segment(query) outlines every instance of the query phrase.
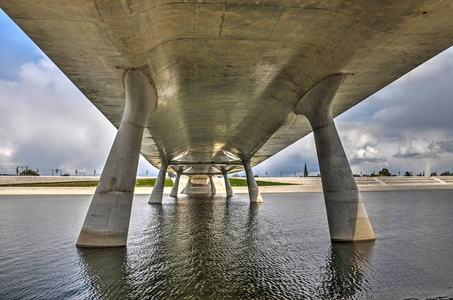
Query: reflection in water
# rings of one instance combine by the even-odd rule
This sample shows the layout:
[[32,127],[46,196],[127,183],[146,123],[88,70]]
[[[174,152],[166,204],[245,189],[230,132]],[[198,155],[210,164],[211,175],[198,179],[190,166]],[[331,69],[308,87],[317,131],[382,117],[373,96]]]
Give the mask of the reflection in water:
[[348,243],[332,243],[329,255],[326,261],[326,266],[325,273],[318,291],[321,298],[328,299],[342,299],[349,298],[355,295],[359,292],[367,289],[366,285],[363,281],[367,265],[369,264],[369,259],[373,249],[374,241],[366,241],[368,242]]
[[77,249],[74,244],[91,200],[91,196],[1,196],[0,204],[0,299],[238,299],[404,299],[413,298],[424,299],[444,296],[453,297],[453,250],[451,246],[453,222],[453,190],[439,191],[370,192],[363,196],[370,200],[367,208],[373,219],[373,226],[380,235],[375,243],[330,244],[323,194],[267,194],[265,204],[250,204],[247,194],[239,194],[229,199],[225,197],[191,198],[186,196],[164,199],[162,205],[148,205],[148,196],[137,195],[134,200],[127,248],[112,249]]
[[86,285],[88,287],[86,298],[95,299],[126,299],[131,289],[127,280],[127,274],[126,265],[127,257],[126,248],[112,248],[102,249],[78,248],[79,259],[82,266],[82,275]]
[[[263,299],[274,298],[285,299],[304,298],[340,298],[352,296],[362,289],[365,267],[372,249],[372,243],[343,244],[332,244],[325,267],[317,270],[320,274],[312,274],[313,267],[308,260],[312,253],[310,248],[300,248],[295,240],[286,234],[286,229],[280,226],[281,218],[271,219],[263,215],[262,204],[243,202],[217,196],[211,197],[198,197],[180,196],[175,200],[159,205],[147,205],[133,212],[140,221],[140,225],[131,230],[128,248],[110,249],[78,249],[89,298],[101,298],[120,299],[131,298],[151,299],[155,298],[216,299],[230,298],[237,299]],[[312,284],[315,277],[321,280],[321,286]]]

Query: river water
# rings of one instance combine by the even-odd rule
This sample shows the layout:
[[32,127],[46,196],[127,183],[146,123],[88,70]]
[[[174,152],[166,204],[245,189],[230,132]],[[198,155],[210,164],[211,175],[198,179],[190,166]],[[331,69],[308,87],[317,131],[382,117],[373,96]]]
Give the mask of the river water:
[[114,249],[76,249],[75,243],[92,196],[0,196],[0,299],[426,299],[430,297],[453,297],[453,190],[436,191],[395,191],[362,193],[377,238],[375,242],[334,244],[330,242],[322,193],[284,194],[263,194],[264,204],[250,204],[246,194],[239,194],[229,199],[221,195],[210,198],[180,196],[177,200],[164,195],[163,205],[148,205],[146,196],[135,195],[127,247]]

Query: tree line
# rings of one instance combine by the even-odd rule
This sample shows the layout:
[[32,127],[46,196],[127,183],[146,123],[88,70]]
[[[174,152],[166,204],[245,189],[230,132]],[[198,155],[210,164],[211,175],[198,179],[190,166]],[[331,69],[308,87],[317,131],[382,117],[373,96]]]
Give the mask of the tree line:
[[[391,174],[389,170],[386,168],[384,168],[377,173],[377,175],[374,171],[370,176],[370,177],[385,176],[397,176],[396,174]],[[453,172],[447,171],[445,171],[438,175],[437,171],[435,171],[430,173],[430,176],[453,176]],[[404,176],[414,176],[412,171],[405,171]],[[415,176],[426,176],[425,171],[419,173]],[[399,175],[400,177],[400,172],[398,172],[398,177]],[[363,175],[366,176],[368,175]]]

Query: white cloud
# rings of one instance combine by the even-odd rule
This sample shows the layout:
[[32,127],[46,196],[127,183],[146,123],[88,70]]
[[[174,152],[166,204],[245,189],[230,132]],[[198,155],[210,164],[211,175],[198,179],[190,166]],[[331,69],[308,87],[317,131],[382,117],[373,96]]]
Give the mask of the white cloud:
[[354,164],[362,163],[363,162],[367,163],[376,162],[383,162],[387,165],[385,161],[385,157],[376,147],[370,146],[366,146],[366,147],[361,149],[355,150],[353,155],[352,157]]
[[343,128],[345,127],[349,129],[342,131],[345,151],[352,166],[356,165],[381,166],[381,165],[386,166],[386,157],[377,146],[380,140],[376,135],[370,131],[367,131],[365,127],[351,128],[351,126],[355,126],[357,123],[351,123],[347,124],[342,124],[339,126]]
[[8,160],[12,157],[13,151],[14,151],[12,146],[0,146],[0,159],[1,157],[3,162],[4,161],[8,162]]
[[405,142],[401,144],[399,150],[394,156],[400,158],[420,158],[437,157],[443,153],[448,152],[453,152],[453,140],[445,141],[435,141],[429,142],[425,139],[421,138],[412,138],[409,142]]
[[349,143],[353,144],[358,148],[364,148],[368,146],[375,146],[378,142],[379,141],[374,135],[369,132],[365,132],[361,130],[351,130],[346,133],[346,137]]
[[[18,78],[14,80],[0,80],[0,155],[0,166],[28,165],[32,168],[39,168],[44,173],[56,168],[64,170],[69,173],[74,173],[75,169],[82,170],[89,174],[96,170],[98,175],[101,172],[117,130],[110,123],[61,72],[55,65],[47,59],[43,59],[35,63],[31,62],[21,65]],[[140,169],[144,173],[147,168],[153,175],[154,168],[142,160]]]

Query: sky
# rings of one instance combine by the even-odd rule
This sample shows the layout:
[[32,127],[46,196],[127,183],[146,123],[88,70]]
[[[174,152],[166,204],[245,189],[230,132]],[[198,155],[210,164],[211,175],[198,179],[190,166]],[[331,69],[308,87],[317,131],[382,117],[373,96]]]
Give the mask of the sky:
[[[79,173],[87,175],[100,174],[116,134],[115,128],[20,29],[0,9],[0,174],[15,173],[16,166],[27,166],[43,175],[55,173],[57,169],[69,174]],[[408,171],[414,174],[453,171],[453,46],[363,101],[335,119],[336,125],[354,174],[369,174],[387,168],[392,174],[401,175]],[[313,134],[310,134],[254,168],[254,174],[261,176],[295,176],[301,176],[306,162],[310,175],[317,175],[319,170]],[[139,164],[138,175],[156,176],[158,171],[141,156]]]

